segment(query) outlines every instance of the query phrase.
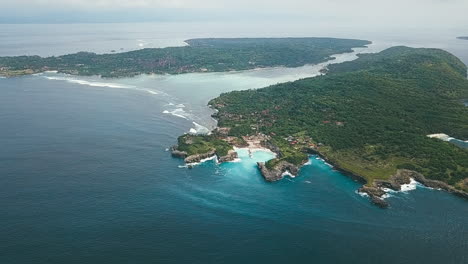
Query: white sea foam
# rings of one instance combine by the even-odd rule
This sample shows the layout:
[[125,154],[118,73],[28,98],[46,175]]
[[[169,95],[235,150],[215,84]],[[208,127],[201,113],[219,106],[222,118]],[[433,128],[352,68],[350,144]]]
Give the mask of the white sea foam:
[[386,194],[382,195],[381,199],[382,197],[382,199],[386,199],[393,196],[393,195],[389,193],[384,193]]
[[64,81],[71,83],[76,84],[94,87],[102,87],[106,88],[123,89],[127,89],[139,91],[146,92],[153,95],[157,95],[160,93],[159,92],[151,89],[141,88],[132,85],[128,85],[119,83],[104,82],[94,81],[83,80],[70,77],[54,76],[50,76],[42,75],[41,73],[41,76],[49,80]]
[[179,104],[177,105],[176,106],[176,107],[180,108],[184,108],[187,107],[183,104]]
[[186,164],[187,168],[189,166],[196,166],[208,161],[213,160],[214,160],[216,164],[217,162],[218,164],[217,157],[218,156],[214,155],[213,156],[203,159],[198,162],[190,163]]
[[209,134],[210,132],[210,130],[204,126],[201,125],[195,122],[192,122],[195,127],[189,130],[193,131],[192,130],[196,132],[193,134]]
[[91,86],[95,87],[99,87],[118,88],[125,89],[136,88],[133,86],[126,85],[122,84],[112,83],[99,82],[89,81],[71,78],[66,77],[62,77],[44,76],[46,79],[64,81],[76,84]]
[[148,90],[146,89],[144,90],[151,94],[157,95],[159,93],[157,92],[152,90]]
[[214,163],[218,163],[217,157],[215,154],[214,156],[203,159],[198,162],[190,163],[188,163],[184,165],[180,165],[177,167],[182,168],[187,168],[197,166],[203,163],[208,161],[213,160],[216,162]]
[[407,192],[413,190],[415,190],[419,184],[417,181],[412,178],[410,179],[410,183],[408,184],[401,185],[401,191],[403,192]]
[[364,192],[359,192],[358,190],[354,191],[359,195],[363,197],[369,197],[369,195],[368,194]]
[[392,189],[388,188],[382,188],[383,191],[387,193],[396,193],[400,191],[396,191]]
[[188,119],[189,114],[185,112],[182,108],[178,108],[172,111],[166,110],[163,111],[164,114],[170,114],[177,117],[183,118],[188,120],[189,118]]
[[287,170],[284,172],[283,172],[281,176],[283,177],[288,176],[291,178],[295,178],[296,176],[291,173]]
[[415,190],[418,186],[422,186],[421,184],[412,178],[410,178],[410,183],[401,185],[400,190],[401,191],[396,191],[392,189],[388,188],[382,188],[382,190],[386,193],[381,197],[384,199],[391,197],[398,193],[406,193],[410,191]]
[[326,165],[332,168],[335,167],[324,160],[324,159],[318,156],[315,158],[315,159],[320,161],[324,163]]
[[386,192],[388,194],[393,194],[401,192],[406,192],[414,190],[418,187],[416,186],[422,186],[417,181],[412,178],[410,178],[410,183],[401,185],[400,191],[396,191],[388,188],[382,188],[382,190]]

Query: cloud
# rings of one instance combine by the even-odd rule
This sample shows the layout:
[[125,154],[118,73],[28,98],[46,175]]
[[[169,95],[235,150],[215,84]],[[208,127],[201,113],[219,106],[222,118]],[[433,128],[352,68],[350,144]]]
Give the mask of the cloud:
[[351,0],[289,0],[285,1],[265,0],[65,0],[17,0],[13,1],[9,0],[0,0],[1,6],[20,7],[36,6],[49,7],[69,7],[92,8],[98,7],[115,8],[137,8],[141,7],[150,8],[258,8],[275,9],[279,8],[294,9],[300,10],[305,8],[320,9],[327,9],[334,8],[338,10],[349,7],[358,7],[354,11],[359,11],[359,7],[376,7],[396,9],[399,8],[403,9],[408,8],[425,10],[443,7],[452,7],[455,9],[463,7],[468,7],[468,2],[464,0]]
[[[450,27],[468,24],[468,17],[465,13],[468,9],[468,0],[284,0],[280,1],[276,0],[123,0],[117,1],[107,0],[0,0],[0,6],[8,15],[26,13],[33,14],[49,10],[85,12],[99,12],[103,14],[119,11],[124,11],[134,14],[136,19],[139,13],[150,10],[159,11],[170,8],[173,19],[177,20],[181,18],[175,10],[192,10],[192,13],[199,13],[219,19],[219,14],[249,14],[253,17],[270,14],[270,18],[275,16],[278,20],[289,19],[294,16],[305,21],[317,19],[327,19],[331,22],[338,22],[363,25],[369,24],[386,25],[393,24],[403,26],[425,25],[444,26]],[[184,11],[183,16],[189,13]]]

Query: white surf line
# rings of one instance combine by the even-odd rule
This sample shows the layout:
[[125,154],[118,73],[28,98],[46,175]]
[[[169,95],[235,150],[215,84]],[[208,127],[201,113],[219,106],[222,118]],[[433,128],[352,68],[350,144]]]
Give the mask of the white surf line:
[[393,196],[393,194],[402,193],[407,193],[416,189],[418,188],[416,187],[421,187],[431,189],[433,188],[426,187],[412,178],[410,178],[410,182],[407,184],[403,184],[400,186],[400,190],[397,191],[392,189],[386,188],[382,188],[382,189],[385,193],[382,197],[382,199],[385,199]]
[[75,84],[84,85],[82,86],[99,87],[107,88],[120,89],[125,89],[145,92],[153,95],[157,95],[161,94],[161,92],[150,89],[144,88],[140,88],[136,86],[117,83],[108,82],[92,81],[78,79],[76,78],[56,76],[48,76],[41,74],[37,75],[50,80],[63,81]]
[[197,166],[208,161],[213,160],[214,160],[217,165],[218,163],[217,157],[218,156],[214,155],[213,156],[203,159],[198,162],[190,163],[184,164],[186,165],[180,165],[177,167],[182,168],[187,168]]
[[455,138],[443,133],[438,133],[434,134],[431,134],[427,135],[427,137],[432,138],[434,138],[445,141],[457,140],[468,143],[468,140],[465,141],[458,139]]
[[188,120],[190,120],[190,115],[181,108],[177,108],[177,109],[171,111],[167,110],[165,110],[161,113],[166,114],[170,114],[174,116],[182,118]]
[[190,134],[199,135],[207,135],[211,134],[211,131],[206,127],[199,124],[194,121],[193,122],[194,128],[191,128],[189,132]]

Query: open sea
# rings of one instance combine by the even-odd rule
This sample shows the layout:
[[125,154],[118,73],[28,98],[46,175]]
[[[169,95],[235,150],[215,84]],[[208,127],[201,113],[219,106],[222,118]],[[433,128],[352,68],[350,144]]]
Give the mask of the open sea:
[[[277,183],[266,183],[256,168],[256,162],[271,159],[271,153],[258,151],[251,158],[245,150],[239,150],[240,161],[218,165],[212,160],[190,169],[185,168],[182,160],[172,158],[167,149],[176,142],[178,136],[191,130],[205,131],[216,126],[206,102],[223,92],[255,88],[317,75],[323,64],[289,69],[279,68],[223,73],[199,73],[179,75],[151,75],[117,79],[69,76],[52,72],[16,78],[0,79],[0,264],[109,263],[262,263],[468,263],[468,201],[442,191],[426,188],[415,183],[405,186],[405,191],[389,193],[390,208],[382,211],[356,192],[360,184],[334,170],[331,166],[313,155],[296,178],[287,178]],[[403,44],[418,47],[440,47],[452,52],[468,64],[468,41],[454,39],[463,32],[432,32],[428,35],[362,32],[354,36],[346,30],[333,32],[297,26],[288,31],[286,26],[261,30],[254,26],[191,24],[114,24],[75,25],[0,25],[0,56],[30,54],[57,55],[84,50],[102,53],[133,50],[141,48],[183,45],[183,40],[196,37],[247,37],[286,36],[322,36],[360,38],[375,41],[369,48],[337,56],[336,62],[354,59],[356,52],[376,52],[390,46]]]

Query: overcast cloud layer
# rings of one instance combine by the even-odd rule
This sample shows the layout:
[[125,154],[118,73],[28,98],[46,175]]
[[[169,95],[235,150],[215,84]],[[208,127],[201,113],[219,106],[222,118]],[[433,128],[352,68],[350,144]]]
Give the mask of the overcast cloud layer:
[[295,19],[307,21],[321,20],[335,23],[363,25],[397,25],[401,27],[409,26],[449,28],[468,26],[468,0],[287,0],[283,1],[267,0],[126,0],[117,1],[112,0],[0,0],[0,23],[19,23],[23,20],[31,22],[54,18],[58,21],[66,21],[71,18],[85,22],[99,22],[99,15],[114,22],[119,22],[118,17],[125,13],[125,20],[144,21],[152,20],[157,21],[168,21],[210,19],[214,20],[239,18],[246,19]]

